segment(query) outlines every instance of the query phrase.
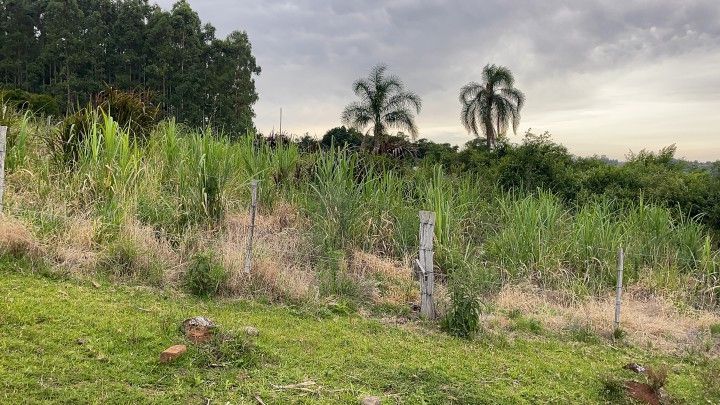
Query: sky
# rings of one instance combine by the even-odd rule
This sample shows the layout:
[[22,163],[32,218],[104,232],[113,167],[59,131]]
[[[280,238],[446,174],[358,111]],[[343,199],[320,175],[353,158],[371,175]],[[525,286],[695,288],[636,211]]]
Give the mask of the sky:
[[[255,107],[257,129],[266,134],[279,127],[279,110],[283,108],[283,132],[319,136],[340,123],[341,110],[355,99],[351,87],[354,80],[367,75],[373,65],[384,62],[412,90],[423,98],[423,108],[416,121],[422,138],[461,145],[473,138],[460,123],[459,89],[468,82],[481,80],[480,72],[487,62],[507,66],[514,73],[517,86],[527,97],[518,133],[509,139],[520,142],[525,131],[548,132],[577,156],[602,155],[619,159],[643,149],[654,150],[676,143],[678,156],[693,160],[720,160],[720,0],[629,0],[595,1],[573,0],[456,0],[296,0],[188,0],[204,21],[216,26],[218,37],[237,29],[247,31],[262,72],[256,80],[259,100]],[[156,1],[167,10],[174,0]]]

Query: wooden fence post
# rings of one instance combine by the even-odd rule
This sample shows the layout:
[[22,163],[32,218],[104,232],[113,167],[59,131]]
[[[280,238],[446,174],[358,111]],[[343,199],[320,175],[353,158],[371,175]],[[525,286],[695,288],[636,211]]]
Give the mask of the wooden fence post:
[[255,224],[256,213],[257,209],[258,187],[258,180],[251,180],[251,195],[250,218],[250,223],[247,247],[245,261],[244,272],[249,275],[252,263],[252,247]]
[[7,126],[0,126],[0,215],[3,211],[3,204],[4,186],[5,166],[6,144]]
[[621,306],[622,292],[623,281],[624,261],[624,251],[621,246],[618,251],[617,263],[618,269],[617,279],[616,294],[615,304],[614,327],[614,331],[618,331],[620,327]]
[[429,319],[435,319],[435,309],[433,299],[434,287],[433,246],[435,217],[435,213],[427,211],[420,211],[419,215],[420,217],[420,238],[419,259],[421,291],[421,315]]

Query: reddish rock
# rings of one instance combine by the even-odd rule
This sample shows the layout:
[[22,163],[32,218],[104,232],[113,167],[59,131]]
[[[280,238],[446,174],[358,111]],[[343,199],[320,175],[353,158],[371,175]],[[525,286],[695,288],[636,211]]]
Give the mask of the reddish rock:
[[629,396],[639,402],[644,404],[653,405],[659,405],[661,404],[659,392],[654,389],[650,385],[634,381],[628,381],[625,383],[625,387]]
[[215,324],[207,318],[201,317],[195,317],[186,320],[183,322],[182,329],[187,339],[196,344],[205,343],[212,339],[212,335]]
[[184,345],[175,345],[168,348],[160,354],[160,363],[167,363],[173,361],[183,355],[187,351],[187,347]]

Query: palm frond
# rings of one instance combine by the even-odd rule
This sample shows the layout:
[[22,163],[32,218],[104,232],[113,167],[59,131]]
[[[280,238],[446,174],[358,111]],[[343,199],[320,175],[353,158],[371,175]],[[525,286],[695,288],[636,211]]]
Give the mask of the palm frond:
[[420,97],[415,93],[404,90],[404,85],[398,76],[392,75],[386,75],[387,65],[379,64],[372,68],[367,78],[357,80],[353,85],[353,90],[360,99],[360,101],[352,103],[345,108],[341,116],[343,123],[362,129],[371,125],[375,135],[382,136],[388,128],[392,127],[408,131],[412,137],[416,137],[418,132],[413,111],[419,114],[422,104]]
[[[461,115],[461,121],[465,128],[476,135],[481,131],[485,134],[488,140],[488,145],[492,144],[491,134],[486,133],[490,131],[497,131],[499,136],[504,134],[511,124],[514,132],[516,132],[520,121],[520,112],[525,102],[525,95],[519,90],[514,87],[514,78],[512,72],[506,67],[493,64],[488,64],[483,67],[482,73],[483,83],[471,82],[461,88],[459,98],[462,104]],[[479,132],[477,127],[482,124]]]
[[483,91],[483,86],[476,82],[470,82],[461,88],[459,98],[461,103],[465,103],[471,100],[476,98],[479,92]]
[[348,125],[360,130],[369,124],[372,120],[372,112],[366,107],[368,106],[355,102],[357,103],[352,103],[345,108],[342,114],[341,119],[344,124]]
[[374,91],[373,87],[369,81],[365,79],[360,79],[353,83],[353,90],[356,95],[361,98],[365,100],[369,100],[373,98]]
[[392,95],[388,100],[384,107],[388,110],[393,110],[398,108],[413,107],[418,114],[420,112],[422,104],[421,98],[417,94],[413,92],[402,92]]
[[495,66],[492,78],[493,87],[497,87],[504,86],[508,88],[512,88],[514,84],[514,77],[511,72],[507,67],[503,66]]
[[386,113],[383,118],[383,121],[387,123],[389,127],[396,128],[400,130],[407,130],[413,140],[418,136],[418,130],[415,124],[412,111],[406,108],[402,108]]

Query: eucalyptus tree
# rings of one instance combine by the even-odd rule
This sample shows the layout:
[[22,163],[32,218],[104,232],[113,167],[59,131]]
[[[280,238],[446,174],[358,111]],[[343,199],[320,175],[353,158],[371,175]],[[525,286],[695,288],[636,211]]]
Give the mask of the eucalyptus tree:
[[231,136],[244,134],[253,128],[253,106],[258,98],[254,79],[261,71],[253,55],[250,40],[245,32],[235,31],[223,38],[217,38],[213,26],[202,22],[187,0],[178,0],[168,11],[146,0],[0,0],[0,86],[3,90],[19,89],[34,93],[42,93],[55,99],[65,110],[84,105],[108,85],[121,90],[149,90],[166,113],[191,126],[211,126],[221,128]]
[[524,104],[525,98],[524,94],[514,87],[514,78],[512,73],[507,67],[488,64],[483,69],[482,73],[483,83],[471,82],[462,87],[459,99],[462,104],[461,121],[467,130],[478,136],[481,132],[485,135],[487,147],[492,148],[495,144],[498,136],[504,135],[511,124],[515,133],[520,122],[520,112]]
[[[349,104],[342,113],[342,122],[362,131],[368,128],[366,134],[372,132],[374,143],[374,152],[382,151],[389,128],[408,132],[413,139],[417,138],[418,131],[415,121],[415,115],[421,111],[421,99],[417,94],[406,90],[402,81],[396,75],[387,75],[387,65],[380,64],[373,67],[367,78],[357,80],[353,85],[353,91],[361,100]],[[367,145],[364,137],[363,148]]]

